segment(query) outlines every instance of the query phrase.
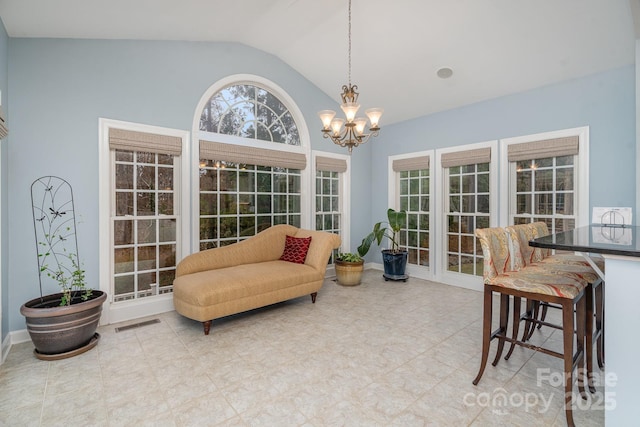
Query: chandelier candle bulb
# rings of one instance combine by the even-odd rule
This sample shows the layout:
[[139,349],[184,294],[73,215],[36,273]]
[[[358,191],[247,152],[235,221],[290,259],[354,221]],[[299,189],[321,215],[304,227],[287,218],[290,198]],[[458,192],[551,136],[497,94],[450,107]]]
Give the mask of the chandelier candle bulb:
[[368,117],[370,121],[371,125],[371,130],[378,129],[379,129],[378,125],[381,117],[384,111],[382,108],[370,108],[365,111],[365,113]]
[[336,118],[331,121],[331,127],[335,136],[339,136],[341,134],[342,128],[343,125],[345,121],[344,120],[339,118]]
[[336,112],[332,110],[321,110],[323,111],[318,112],[318,114],[323,124],[323,128],[326,129],[330,129],[332,119],[336,116]]
[[353,122],[354,119],[360,107],[361,106],[357,103],[353,102],[342,103],[341,107],[346,117],[347,122]]
[[362,136],[368,119],[361,117],[354,119],[356,133],[358,136]]

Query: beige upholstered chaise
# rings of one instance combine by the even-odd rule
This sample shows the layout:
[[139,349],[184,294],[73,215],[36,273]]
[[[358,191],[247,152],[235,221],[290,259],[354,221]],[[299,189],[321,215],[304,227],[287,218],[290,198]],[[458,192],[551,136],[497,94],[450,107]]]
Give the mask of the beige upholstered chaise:
[[[309,294],[314,304],[318,290],[322,287],[328,261],[332,250],[339,247],[340,239],[338,235],[326,232],[306,230],[288,225],[275,225],[248,239],[228,246],[206,250],[185,257],[177,266],[176,277],[173,284],[173,300],[176,311],[186,317],[202,322],[204,327],[204,332],[207,336],[213,319],[261,307]],[[283,253],[287,235],[297,237],[312,237],[304,264],[300,264],[279,260]]]

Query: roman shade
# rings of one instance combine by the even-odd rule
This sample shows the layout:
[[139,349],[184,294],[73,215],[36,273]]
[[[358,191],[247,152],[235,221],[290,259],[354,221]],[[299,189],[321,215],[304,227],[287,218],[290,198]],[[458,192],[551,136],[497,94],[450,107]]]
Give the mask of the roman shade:
[[508,145],[508,160],[511,162],[526,160],[538,159],[561,156],[576,155],[578,154],[579,139],[577,135],[568,137],[556,138]]
[[443,168],[449,168],[457,166],[469,165],[474,164],[487,163],[491,161],[491,150],[489,146],[485,148],[482,148],[469,150],[446,153],[441,156],[441,163]]
[[392,164],[392,168],[394,172],[398,172],[416,170],[429,169],[430,165],[430,160],[429,156],[420,156],[416,157],[408,158],[393,160]]
[[333,158],[328,157],[316,156],[316,169],[322,171],[328,171],[333,172],[342,173],[347,171],[347,164],[346,160]]
[[282,167],[302,170],[306,168],[306,158],[305,154],[261,148],[222,143],[200,140],[200,159],[226,161],[254,165],[276,167]]
[[150,133],[113,128],[112,127],[109,131],[109,145],[110,149],[150,152],[173,155],[180,155],[182,150],[182,138],[173,136]]

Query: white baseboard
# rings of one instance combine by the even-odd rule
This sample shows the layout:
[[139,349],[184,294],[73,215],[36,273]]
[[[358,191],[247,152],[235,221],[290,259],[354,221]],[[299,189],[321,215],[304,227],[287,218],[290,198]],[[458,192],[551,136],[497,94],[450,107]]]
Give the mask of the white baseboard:
[[0,364],[4,363],[5,360],[9,353],[11,346],[11,334],[9,333],[2,342],[1,349],[0,360]]
[[11,345],[18,344],[31,341],[31,339],[27,329],[20,329],[22,330],[13,331],[8,334],[11,338],[10,343],[11,341]]
[[159,314],[174,310],[173,297],[170,293],[148,299],[143,298],[141,299],[109,304],[105,303],[100,323],[102,325],[111,324]]

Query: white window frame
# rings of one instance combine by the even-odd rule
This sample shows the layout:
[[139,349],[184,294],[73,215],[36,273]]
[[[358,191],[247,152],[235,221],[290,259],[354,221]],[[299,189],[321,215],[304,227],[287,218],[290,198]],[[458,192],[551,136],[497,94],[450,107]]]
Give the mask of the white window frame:
[[[315,229],[316,201],[316,184],[315,179],[317,171],[316,166],[316,156],[338,159],[346,161],[347,167],[347,172],[339,173],[340,185],[340,209],[342,222],[341,225],[341,245],[338,251],[345,252],[356,252],[356,249],[351,247],[351,232],[350,234],[351,224],[350,218],[351,212],[350,206],[351,195],[350,191],[351,185],[351,156],[343,154],[313,150],[311,154],[312,174],[313,178],[311,188],[311,206],[313,229]],[[328,265],[326,275],[328,277],[335,275],[335,269],[333,265]]]
[[[248,74],[237,74],[228,76],[215,82],[204,92],[195,109],[192,127],[192,135],[190,155],[191,173],[191,187],[190,191],[192,203],[191,208],[191,254],[199,251],[199,174],[199,141],[201,140],[289,152],[305,154],[307,159],[307,167],[301,171],[301,228],[311,228],[311,222],[315,214],[311,209],[310,190],[314,184],[315,168],[311,163],[311,150],[310,135],[303,114],[291,96],[283,89],[271,81],[260,76]],[[300,146],[290,145],[209,132],[201,131],[199,127],[202,112],[206,104],[214,94],[231,85],[241,85],[243,84],[254,85],[267,90],[279,98],[291,114],[296,124],[300,138]]]
[[511,195],[512,168],[508,159],[508,145],[514,144],[574,136],[578,136],[578,152],[574,166],[574,192],[576,199],[573,204],[577,207],[576,222],[576,227],[590,225],[589,184],[589,126],[581,127],[508,138],[500,140],[501,153],[500,160],[500,169],[502,173],[500,177],[500,197],[506,202],[501,204],[500,219],[500,226],[509,226],[512,210],[515,210],[515,191]]
[[110,296],[103,306],[101,324],[109,324],[156,314],[173,310],[173,297],[172,293],[118,302],[114,302],[111,293],[111,281],[113,265],[112,230],[110,218],[112,198],[112,155],[109,146],[109,132],[111,128],[173,136],[182,138],[182,152],[179,165],[180,175],[180,182],[176,189],[177,202],[180,209],[178,224],[176,232],[176,258],[177,262],[185,256],[186,250],[190,247],[189,200],[189,162],[191,158],[189,145],[190,135],[188,131],[109,119],[99,117],[99,289],[105,292]]
[[435,194],[435,204],[439,208],[434,223],[437,224],[435,228],[436,240],[439,244],[435,256],[435,265],[436,269],[433,280],[450,285],[480,291],[484,289],[483,277],[448,271],[446,251],[447,247],[447,213],[444,209],[446,205],[444,196],[448,194],[448,183],[445,179],[445,172],[441,162],[443,154],[490,147],[491,153],[491,160],[489,164],[489,174],[490,212],[489,217],[490,227],[498,226],[500,211],[499,213],[498,168],[499,164],[497,139],[489,141],[439,149],[435,150],[435,163],[433,167],[438,188]]
[[425,151],[415,152],[388,157],[388,183],[389,193],[388,206],[398,210],[400,206],[399,201],[400,190],[399,185],[399,172],[393,172],[393,161],[398,160],[416,157],[429,156],[429,239],[429,267],[407,264],[407,273],[409,276],[427,280],[434,280],[436,268],[436,255],[437,249],[435,245],[436,240],[435,231],[437,228],[437,220],[434,208],[437,202],[434,191],[436,179],[435,175],[436,165],[435,150],[427,150]]

